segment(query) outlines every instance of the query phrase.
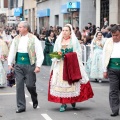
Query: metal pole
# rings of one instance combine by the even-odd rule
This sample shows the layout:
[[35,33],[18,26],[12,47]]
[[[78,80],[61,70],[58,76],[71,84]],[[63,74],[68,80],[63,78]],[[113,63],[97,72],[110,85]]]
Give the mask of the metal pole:
[[22,20],[24,20],[24,0],[22,2],[22,12],[23,16]]
[[73,12],[71,12],[71,24],[73,27]]
[[[8,0],[8,21],[10,21],[10,0]],[[9,26],[9,23],[8,24]]]
[[84,44],[84,65],[86,68],[86,62],[87,64],[86,57],[86,46]]

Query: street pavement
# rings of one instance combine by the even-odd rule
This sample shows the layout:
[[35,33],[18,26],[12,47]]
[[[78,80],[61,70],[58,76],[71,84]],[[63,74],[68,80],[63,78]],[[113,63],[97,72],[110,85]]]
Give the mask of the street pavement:
[[[69,103],[67,109],[65,112],[59,112],[59,110],[60,104],[56,103],[48,102],[47,97],[48,89],[49,75],[50,71],[50,67],[46,66],[42,66],[41,68],[41,72],[37,74],[37,81],[36,86],[37,84],[37,89],[39,105],[37,109],[33,109],[30,95],[27,90],[28,89],[25,90],[26,96],[26,106],[27,104],[26,112],[21,113],[17,113],[15,112],[17,108],[16,107],[16,90],[15,92],[16,86],[10,87],[0,88],[0,120],[120,120],[120,115],[116,117],[112,117],[110,116],[111,112],[109,105],[109,99],[108,95],[109,89],[109,81],[107,80],[105,80],[101,83],[99,83],[93,80],[90,81],[94,92],[94,97],[91,99],[90,99],[87,101],[79,103],[76,104],[76,109],[72,109],[71,105]],[[5,68],[7,72],[7,67],[5,64]]]

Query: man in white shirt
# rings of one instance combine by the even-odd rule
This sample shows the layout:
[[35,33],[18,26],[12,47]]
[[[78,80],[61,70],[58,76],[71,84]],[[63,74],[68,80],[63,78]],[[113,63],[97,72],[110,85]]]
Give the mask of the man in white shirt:
[[112,38],[109,38],[106,42],[103,49],[103,62],[104,72],[104,76],[105,78],[109,78],[110,87],[109,96],[109,101],[112,112],[111,116],[114,117],[119,115],[119,111],[120,99],[120,26],[116,25],[115,26],[111,28]]
[[36,73],[40,72],[40,68],[42,64],[44,58],[41,43],[37,38],[37,37],[32,34],[28,32],[30,28],[30,27],[28,23],[29,22],[23,21],[19,23],[18,28],[20,34],[16,36],[13,40],[11,45],[10,48],[8,59],[8,67],[9,69],[13,69],[12,65],[15,64],[14,68],[15,72],[16,83],[17,101],[17,108],[18,108],[16,112],[17,113],[25,112],[26,110],[26,104],[24,88],[24,83],[25,83],[28,90],[30,92],[33,104],[33,108],[36,109],[38,105],[37,95],[36,90],[36,84],[35,86],[36,80]]

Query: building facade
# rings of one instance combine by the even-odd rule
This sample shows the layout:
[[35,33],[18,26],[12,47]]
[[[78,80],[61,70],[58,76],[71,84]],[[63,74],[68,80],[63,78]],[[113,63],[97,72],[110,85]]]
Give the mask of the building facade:
[[36,30],[36,25],[37,27],[36,22],[36,12],[37,14],[36,9],[36,0],[29,0],[29,3],[28,0],[24,0],[24,20],[28,21],[30,25],[32,33],[33,32]]
[[99,27],[102,27],[104,22],[102,18],[107,17],[109,24],[120,24],[120,0],[28,0],[0,0],[1,10],[4,10],[2,9],[6,1],[8,1],[8,10],[6,14],[7,14],[8,18],[8,24],[16,24],[21,20],[25,20],[29,22],[31,27],[32,32],[37,29],[38,34],[40,30],[43,26],[44,27],[48,29],[51,26],[59,26],[63,27],[65,24],[69,23],[73,25],[73,27],[74,27],[78,26],[80,29],[81,30],[86,26],[88,22],[92,22],[90,23],[94,24]]
[[[58,25],[62,27],[67,23],[71,23],[74,27],[79,26],[79,27],[81,30],[86,26],[88,22],[92,22],[90,23],[94,24],[99,27],[102,27],[104,22],[103,20],[105,16],[108,20],[110,25],[111,24],[120,24],[120,0],[36,0],[37,2],[37,27],[38,29],[44,26],[45,27],[47,28],[52,25],[53,26]],[[56,7],[53,7],[53,3],[54,5]],[[76,9],[71,9],[71,8],[75,8]],[[72,11],[67,11],[70,10]],[[69,4],[70,2],[70,6]]]
[[51,26],[59,26],[63,27],[65,24],[69,23],[73,25],[73,27],[79,26],[81,30],[82,29],[86,26],[88,22],[90,22],[94,24],[96,23],[96,8],[94,6],[93,0],[36,0],[37,2],[37,27],[38,33],[40,28],[44,27],[48,29],[50,25]]

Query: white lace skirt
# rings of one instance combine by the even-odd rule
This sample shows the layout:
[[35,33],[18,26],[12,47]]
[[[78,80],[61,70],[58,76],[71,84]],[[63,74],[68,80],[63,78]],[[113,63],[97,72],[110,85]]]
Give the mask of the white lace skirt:
[[0,87],[5,87],[7,82],[6,77],[5,70],[4,70],[2,62],[0,60]]

